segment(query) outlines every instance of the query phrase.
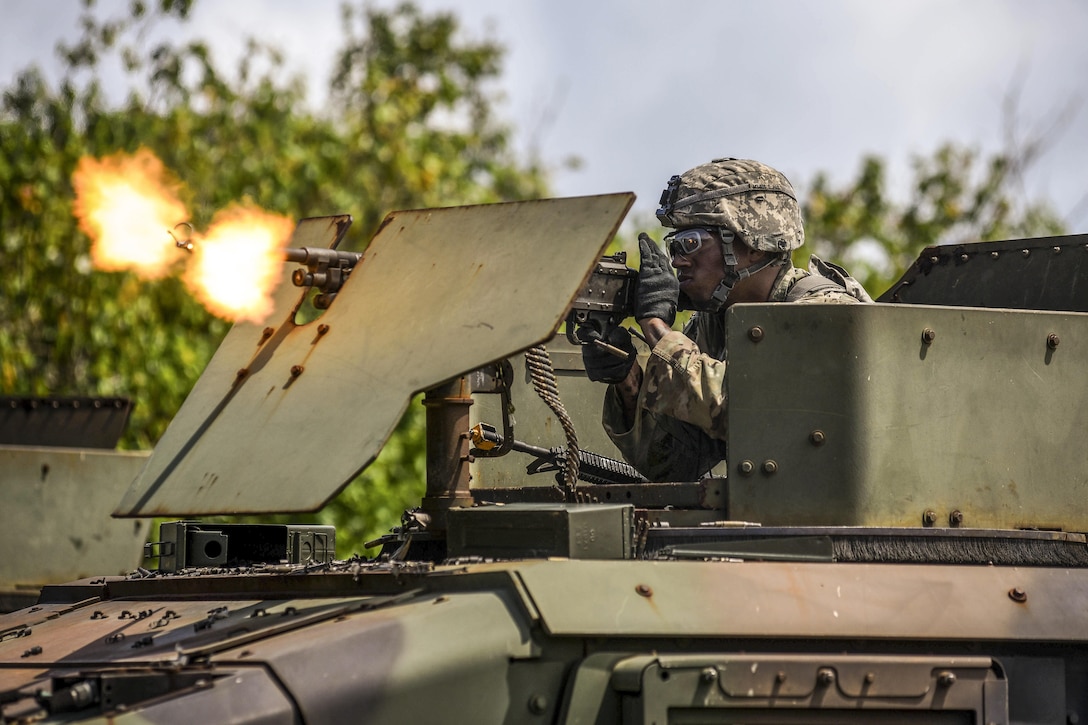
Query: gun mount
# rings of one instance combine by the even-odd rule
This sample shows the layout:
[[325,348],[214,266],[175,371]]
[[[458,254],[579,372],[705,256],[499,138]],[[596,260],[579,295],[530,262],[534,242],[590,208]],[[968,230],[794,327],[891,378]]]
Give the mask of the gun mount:
[[637,293],[638,272],[626,266],[626,251],[601,257],[586,283],[578,292],[570,307],[566,320],[566,338],[573,345],[595,344],[605,348],[622,357],[626,354],[605,342],[609,332],[633,314],[635,297]]
[[[414,393],[425,390],[428,428],[427,494],[373,558],[314,556],[242,566],[177,566],[45,587],[36,606],[0,617],[0,714],[4,722],[139,718],[161,722],[624,722],[1058,723],[1088,715],[1088,511],[1088,455],[1079,444],[1088,405],[1081,363],[1088,351],[1088,287],[1076,283],[1088,258],[1087,235],[931,249],[873,305],[738,305],[729,312],[729,463],[701,481],[603,483],[572,480],[542,456],[571,452],[554,396],[577,432],[577,450],[615,457],[598,424],[603,387],[585,380],[578,347],[556,330],[587,290],[631,197],[616,196],[394,213],[355,264],[320,320],[295,322],[304,292],[286,282],[278,288],[275,317],[264,325],[236,324],[117,510],[125,517],[316,509],[372,460]],[[332,220],[302,221],[291,246],[333,248],[342,232]],[[195,524],[173,529],[197,544],[221,542],[221,531]],[[538,386],[534,370],[544,343],[554,375]],[[526,254],[546,248],[535,275],[524,276]],[[320,466],[298,451],[322,451]],[[495,251],[495,229],[510,243]]]
[[362,257],[362,253],[318,247],[285,248],[285,260],[301,264],[306,268],[296,268],[291,275],[292,283],[297,287],[311,287],[320,291],[311,302],[319,310],[328,309],[334,299],[336,294],[347,280],[352,270]]

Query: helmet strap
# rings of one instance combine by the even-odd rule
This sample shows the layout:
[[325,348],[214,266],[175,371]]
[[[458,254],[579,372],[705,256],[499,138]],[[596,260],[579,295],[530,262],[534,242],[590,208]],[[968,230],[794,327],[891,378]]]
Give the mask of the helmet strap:
[[737,263],[734,247],[735,234],[731,230],[720,226],[719,231],[722,241],[722,245],[724,268],[724,275],[712,294],[710,300],[703,309],[710,312],[716,312],[722,308],[735,285],[745,278],[749,277],[774,264],[785,264],[788,257],[768,255],[746,268],[740,270],[736,268]]

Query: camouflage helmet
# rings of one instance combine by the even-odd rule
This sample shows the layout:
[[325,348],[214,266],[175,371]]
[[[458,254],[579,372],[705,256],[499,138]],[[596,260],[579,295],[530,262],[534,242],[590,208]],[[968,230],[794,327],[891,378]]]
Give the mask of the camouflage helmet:
[[769,252],[784,254],[800,247],[804,242],[803,222],[795,191],[787,178],[776,170],[757,161],[721,158],[696,167],[680,175],[672,177],[662,195],[656,215],[663,226],[674,228],[696,226],[723,227],[731,231],[748,247]]

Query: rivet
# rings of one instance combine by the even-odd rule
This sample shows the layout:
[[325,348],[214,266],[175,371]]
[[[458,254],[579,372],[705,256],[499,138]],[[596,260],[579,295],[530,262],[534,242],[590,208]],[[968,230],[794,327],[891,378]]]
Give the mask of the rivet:
[[326,334],[329,330],[329,325],[325,324],[320,324],[317,329],[318,335],[322,335]]
[[766,474],[771,475],[777,472],[778,468],[777,462],[772,459],[768,459],[762,463],[762,471]]
[[707,667],[702,670],[701,674],[701,678],[704,682],[708,683],[713,682],[718,678],[718,670],[714,667]]
[[294,379],[300,376],[304,370],[303,366],[299,365],[293,365],[290,370],[290,374]]
[[922,342],[925,344],[930,344],[934,341],[936,334],[934,330],[928,327],[923,329],[922,334]]
[[949,687],[956,683],[956,675],[952,672],[944,671],[939,673],[937,679],[939,685],[945,687]]
[[815,429],[810,433],[809,438],[811,443],[816,446],[819,446],[826,442],[826,436],[824,432],[819,429]]
[[753,342],[757,342],[761,341],[764,337],[764,332],[761,327],[755,326],[749,329],[748,334],[749,339]]
[[1047,346],[1051,349],[1055,349],[1060,343],[1060,337],[1055,333],[1050,333],[1047,338]]
[[1023,249],[1021,253],[1022,257],[1027,259],[1030,255],[1030,250],[1028,249]]
[[938,516],[935,510],[927,509],[923,514],[922,520],[924,526],[933,526],[937,522]]
[[653,593],[652,589],[649,585],[643,584],[638,584],[635,588],[636,592],[641,596],[646,597],[651,597]]
[[262,332],[261,338],[258,344],[262,344],[264,342],[272,336],[274,332],[274,327],[265,327]]
[[820,668],[817,674],[817,683],[823,686],[830,686],[836,681],[835,672],[829,668]]
[[546,712],[548,707],[548,701],[546,696],[541,694],[534,694],[530,699],[528,704],[530,711],[536,714],[542,714]]
[[1054,255],[1061,254],[1062,250],[1061,246],[1057,246],[1053,247],[1053,249]]
[[242,379],[248,375],[248,368],[239,368],[236,373],[236,379]]
[[929,261],[933,264],[937,264],[939,261],[939,257],[937,256],[930,256]]
[[775,678],[776,682],[781,683],[787,679],[787,675],[785,671],[777,671]]
[[754,470],[754,463],[750,460],[742,460],[738,466],[738,469],[741,474],[747,476],[752,474]]
[[964,514],[958,510],[953,510],[949,516],[949,521],[951,526],[956,527],[960,526],[963,522],[964,518]]
[[1009,590],[1008,595],[1013,601],[1021,603],[1026,601],[1027,597],[1027,594],[1025,590],[1019,587],[1015,587]]
[[875,680],[875,673],[871,672],[867,672],[864,677],[864,682],[868,684],[872,684]]
[[960,255],[960,260],[961,262],[965,262],[969,261],[969,255],[965,253],[964,253]]
[[990,255],[992,259],[998,259],[1000,256],[999,252],[995,251],[992,251]]

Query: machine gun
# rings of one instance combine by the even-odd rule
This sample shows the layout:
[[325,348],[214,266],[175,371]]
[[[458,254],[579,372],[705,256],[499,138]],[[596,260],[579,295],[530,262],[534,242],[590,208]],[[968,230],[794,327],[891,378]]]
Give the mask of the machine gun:
[[[470,430],[470,437],[476,455],[505,447],[511,450],[531,455],[535,460],[526,466],[527,475],[549,472],[555,472],[558,483],[563,484],[562,475],[570,450],[560,447],[544,448],[513,439],[509,432],[505,438],[493,426],[480,422]],[[635,468],[624,462],[584,450],[577,450],[579,460],[578,479],[593,484],[621,484],[644,483],[648,481]]]
[[627,253],[622,251],[611,255],[602,256],[586,283],[579,291],[571,305],[566,318],[566,337],[571,344],[580,345],[595,344],[620,357],[626,357],[626,353],[606,342],[610,331],[633,313],[638,281],[638,271],[626,266]]
[[305,265],[292,272],[292,282],[297,287],[313,287],[321,291],[314,297],[313,304],[316,309],[327,309],[362,256],[361,252],[351,252],[319,247],[285,248],[285,260]]

